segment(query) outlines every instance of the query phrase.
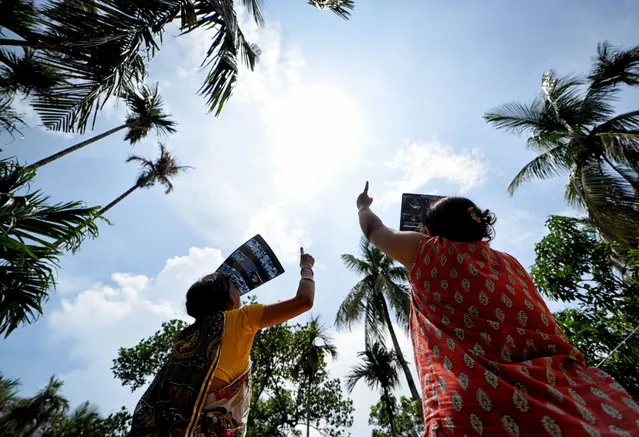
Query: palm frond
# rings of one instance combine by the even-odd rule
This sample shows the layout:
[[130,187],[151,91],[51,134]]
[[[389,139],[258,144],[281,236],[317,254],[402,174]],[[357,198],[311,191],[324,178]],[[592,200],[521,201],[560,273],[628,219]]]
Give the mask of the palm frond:
[[308,0],[309,4],[321,10],[329,10],[333,12],[339,16],[345,19],[349,19],[350,15],[350,11],[354,9],[354,0]]
[[[395,281],[401,283],[405,283],[409,281],[409,271],[406,267],[399,265],[394,265],[383,273],[391,281]],[[395,262],[392,258],[388,257],[391,261],[395,264]]]
[[13,108],[13,96],[0,93],[0,129],[4,130],[13,137],[16,133],[21,135],[20,127],[26,126],[22,118],[22,114],[17,113]]
[[587,208],[589,218],[598,231],[607,239],[627,247],[639,247],[639,205],[637,201],[637,192],[626,180],[611,173],[598,162],[593,162],[582,168],[579,174],[583,188],[583,201]]
[[42,305],[47,299],[55,284],[53,276],[54,270],[62,253],[57,241],[64,241],[69,249],[77,248],[86,237],[97,235],[97,226],[94,221],[97,216],[97,208],[86,208],[79,202],[71,202],[54,205],[48,205],[48,199],[38,192],[24,193],[25,188],[34,175],[34,172],[26,172],[13,161],[3,160],[0,165],[0,245],[3,249],[3,256],[0,262],[0,332],[7,336],[20,325],[34,322],[42,312]]
[[334,323],[338,330],[347,328],[351,329],[352,325],[360,321],[366,310],[366,298],[369,291],[367,285],[364,281],[360,281],[353,287],[341,304],[337,312],[336,318]]
[[389,392],[398,386],[399,382],[398,369],[399,366],[396,354],[391,350],[387,350],[381,343],[375,343],[366,347],[366,350],[358,353],[358,357],[362,360],[362,363],[353,366],[346,377],[346,387],[351,392],[362,378],[369,387],[375,389],[379,388],[382,392]]
[[537,178],[542,179],[546,179],[557,176],[563,171],[567,170],[569,166],[566,156],[566,145],[560,145],[536,157],[522,168],[509,185],[507,191],[512,196],[517,188],[523,183],[531,179]]
[[7,29],[23,38],[28,38],[33,35],[34,27],[36,22],[37,10],[34,1],[28,0],[3,0],[0,4],[0,35],[2,35],[2,30]]
[[384,282],[385,294],[388,300],[390,306],[393,311],[396,320],[399,326],[403,329],[405,333],[408,332],[410,312],[410,304],[411,302],[410,293],[407,286],[398,284],[388,278],[384,278]]
[[588,77],[590,84],[590,93],[608,91],[615,88],[620,84],[625,84],[631,86],[635,86],[639,85],[639,46],[625,50],[619,49],[613,46],[608,41],[598,44],[596,57],[594,59],[594,66]]
[[48,95],[37,96],[33,105],[46,127],[56,130],[84,132],[92,115],[94,123],[97,113],[112,96],[118,96],[123,88],[131,88],[146,75],[142,52],[152,55],[157,45],[147,23],[131,12],[127,13],[117,0],[104,0],[94,3],[95,11],[87,8],[80,2],[70,2],[62,0],[55,0],[48,3],[43,10],[42,26],[47,30],[46,46],[52,48],[41,51],[38,59],[60,72],[66,79],[66,84],[54,87]]
[[537,135],[542,134],[554,134],[565,135],[565,128],[556,118],[553,114],[549,113],[549,107],[542,98],[537,97],[529,104],[524,104],[516,102],[505,104],[485,114],[484,119],[489,123],[496,127],[518,135],[526,132],[530,132]]
[[387,332],[387,328],[384,322],[382,304],[381,299],[383,299],[382,295],[374,294],[368,297],[364,314],[364,321],[365,345],[371,345],[375,343],[385,344],[385,340]]
[[169,115],[163,112],[163,101],[158,90],[157,82],[152,88],[142,84],[138,86],[136,90],[130,91],[126,91],[124,95],[129,111],[126,123],[129,128],[124,140],[134,144],[145,138],[152,129],[155,129],[158,135],[165,135],[175,133],[176,131],[175,127],[177,123],[171,119]]
[[[210,69],[200,90],[200,94],[206,96],[210,111],[216,115],[220,114],[224,105],[231,95],[238,76],[238,61],[244,62],[249,69],[253,70],[259,54],[259,48],[254,44],[249,43],[245,38],[239,26],[235,10],[231,2],[198,2],[196,9],[199,18],[196,26],[215,31],[211,44],[203,61],[201,67]],[[186,34],[194,29],[188,29]]]
[[361,275],[366,275],[371,270],[371,266],[367,262],[349,254],[342,254],[341,258],[344,264],[348,269],[354,273]]
[[264,20],[261,9],[262,7],[261,0],[242,0],[242,3],[246,8],[248,12],[253,18],[256,24],[260,27],[264,25]]
[[6,92],[14,92],[19,91],[29,96],[33,91],[43,95],[48,95],[51,89],[66,84],[66,79],[53,68],[38,59],[34,50],[25,48],[21,57],[15,52],[0,49],[0,78],[1,76],[0,87]]
[[610,97],[603,95],[584,95],[582,90],[584,81],[574,76],[567,75],[559,76],[552,70],[543,74],[542,81],[542,89],[545,96],[548,109],[552,111],[556,121],[564,126],[565,131],[570,132],[573,137],[587,132],[588,127],[605,120],[614,113],[614,109],[610,102]]

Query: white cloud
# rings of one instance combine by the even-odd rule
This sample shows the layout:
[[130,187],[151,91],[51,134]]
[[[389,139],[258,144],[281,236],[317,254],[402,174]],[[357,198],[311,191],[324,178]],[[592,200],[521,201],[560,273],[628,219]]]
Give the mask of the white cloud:
[[[425,185],[433,181],[440,180],[455,185],[462,193],[481,184],[486,180],[487,168],[483,161],[483,157],[478,149],[464,149],[458,152],[450,146],[436,140],[427,142],[410,142],[398,149],[395,155],[387,164],[388,168],[392,170],[395,178],[387,183],[387,188],[375,200],[378,205],[387,205],[400,203],[402,193],[419,191]],[[430,189],[434,193],[440,190]]]
[[[180,150],[180,161],[197,168],[176,181],[175,194],[168,198],[177,214],[189,225],[215,245],[235,245],[252,222],[265,219],[254,217],[258,212],[254,205],[279,205],[281,217],[298,217],[303,221],[310,219],[311,211],[319,198],[327,198],[357,166],[365,141],[363,116],[356,102],[343,90],[333,84],[304,80],[305,59],[299,47],[284,40],[278,26],[270,25],[260,30],[251,24],[243,29],[250,40],[259,44],[263,53],[254,71],[241,70],[237,87],[219,119],[209,115],[205,118],[191,109],[189,118],[180,120],[180,129],[175,141],[185,145]],[[195,32],[177,41],[187,62],[179,64],[197,65],[209,44],[210,34]],[[192,70],[180,72],[190,88],[197,89],[202,77]],[[169,92],[179,92],[177,84]],[[222,227],[226,230],[221,234],[218,230]],[[187,104],[180,98],[179,105]]]
[[295,265],[299,263],[299,248],[303,247],[307,249],[312,246],[312,242],[308,230],[300,220],[295,218],[289,219],[285,217],[280,206],[274,205],[264,205],[252,218],[244,238],[248,239],[257,234],[261,234],[273,249],[280,260],[284,263]]
[[[54,343],[70,345],[70,356],[79,362],[75,370],[60,376],[65,382],[64,394],[75,404],[88,399],[101,406],[104,413],[117,410],[121,404],[133,408],[142,391],[131,393],[114,378],[110,369],[119,347],[129,347],[155,332],[163,322],[173,318],[186,318],[183,308],[184,294],[188,285],[204,274],[213,270],[225,259],[218,249],[192,247],[187,256],[179,256],[168,259],[160,273],[153,277],[130,273],[113,273],[111,284],[97,284],[75,295],[66,294],[62,299],[61,307],[50,315],[49,321],[51,338]],[[364,328],[357,327],[352,331],[332,332],[334,341],[338,349],[339,359],[329,364],[331,376],[344,381],[351,367],[358,362],[357,352],[364,350]],[[350,396],[355,404],[355,422],[350,431],[353,437],[362,437],[369,434],[368,417],[370,406],[379,400],[379,394],[369,389],[362,380]],[[413,357],[410,341],[399,328],[395,327],[406,359],[412,363]],[[278,218],[277,208],[266,205],[256,217],[262,217],[265,223]],[[406,383],[395,393],[408,395]],[[413,366],[414,376],[418,377]]]
[[131,346],[155,332],[163,322],[173,318],[187,318],[183,308],[184,297],[187,287],[201,276],[214,270],[223,260],[222,253],[215,248],[190,248],[188,255],[169,259],[160,273],[156,277],[127,273],[113,273],[112,284],[97,284],[73,296],[65,295],[61,301],[61,307],[50,315],[49,322],[53,341],[70,346],[70,357],[78,361],[78,368],[61,377],[65,382],[65,393],[74,403],[89,399],[108,411],[116,409],[124,402],[133,407],[139,393],[134,396],[111,375],[112,359],[116,357],[118,348]]

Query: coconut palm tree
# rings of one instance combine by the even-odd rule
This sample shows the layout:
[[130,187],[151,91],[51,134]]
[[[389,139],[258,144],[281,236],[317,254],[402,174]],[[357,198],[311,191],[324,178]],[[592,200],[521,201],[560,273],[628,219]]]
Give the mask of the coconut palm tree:
[[307,437],[310,437],[310,410],[313,380],[324,362],[325,356],[330,356],[334,361],[338,357],[337,348],[328,334],[327,327],[319,322],[319,316],[311,318],[309,322],[299,333],[303,347],[299,352],[299,359],[293,370],[296,377],[302,375],[307,382],[306,418]]
[[69,405],[67,400],[59,393],[63,383],[52,376],[47,386],[31,398],[24,399],[20,399],[12,403],[9,409],[0,419],[0,434],[4,437],[22,437],[45,434],[49,432],[54,425],[65,415]]
[[124,123],[116,127],[65,149],[26,167],[27,170],[35,170],[86,146],[124,129],[128,129],[124,139],[132,145],[140,141],[148,135],[151,130],[155,129],[158,134],[167,134],[174,133],[176,123],[163,110],[163,101],[158,91],[157,83],[153,88],[141,85],[134,91],[127,93],[124,97],[128,107],[129,113]]
[[54,242],[64,239],[71,249],[78,247],[85,237],[97,235],[97,227],[94,222],[97,215],[97,208],[86,208],[79,202],[50,205],[47,198],[38,192],[27,192],[28,185],[34,176],[34,172],[26,172],[12,160],[0,160],[0,334],[7,336],[21,324],[34,322],[42,312],[42,307],[54,285],[54,272],[62,252]]
[[139,188],[149,188],[157,183],[159,183],[165,187],[165,194],[169,193],[174,189],[170,178],[174,177],[190,168],[187,166],[178,166],[173,156],[168,152],[163,144],[160,144],[160,155],[154,162],[141,157],[133,155],[128,158],[127,162],[137,161],[142,166],[142,170],[135,184],[109,204],[104,207],[99,211],[99,215],[103,215],[109,210],[129,195]]
[[74,436],[91,437],[105,437],[105,433],[102,425],[104,420],[99,413],[97,407],[93,406],[88,401],[81,404],[69,414],[62,417],[55,424],[52,428],[50,433],[50,437],[70,437]]
[[6,378],[0,373],[0,417],[4,416],[8,411],[12,404],[15,402],[20,382],[17,380]]
[[613,104],[617,99],[623,85],[639,86],[639,46],[626,50],[616,49],[607,42],[598,45],[593,67],[589,75],[584,79],[567,76],[559,77],[553,71],[543,74],[541,94],[529,104],[509,103],[484,115],[485,119],[498,128],[519,134],[528,132],[527,147],[541,154],[523,167],[509,185],[508,192],[512,195],[521,184],[532,179],[545,179],[568,172],[565,198],[571,205],[585,208],[591,223],[607,239],[629,247],[638,247],[639,240],[639,110],[616,115]]
[[392,436],[396,436],[396,427],[394,421],[394,410],[395,402],[391,392],[399,386],[398,369],[398,356],[392,351],[386,350],[381,343],[376,342],[371,345],[366,347],[366,350],[357,354],[364,362],[352,367],[350,372],[346,377],[346,385],[349,392],[352,392],[358,382],[363,379],[369,388],[374,389],[379,389],[381,393],[381,401],[385,406],[391,427]]
[[366,344],[371,346],[374,342],[382,341],[386,329],[390,334],[394,349],[406,378],[412,396],[415,401],[421,399],[410,370],[401,350],[392,322],[389,307],[389,303],[395,315],[396,320],[402,328],[407,331],[410,306],[410,297],[405,283],[408,278],[408,272],[404,267],[396,264],[394,260],[368,242],[365,238],[361,238],[360,247],[362,259],[349,254],[342,255],[342,260],[349,270],[364,277],[352,288],[338,309],[335,323],[338,329],[351,328],[354,323],[359,322],[363,317],[365,325]]

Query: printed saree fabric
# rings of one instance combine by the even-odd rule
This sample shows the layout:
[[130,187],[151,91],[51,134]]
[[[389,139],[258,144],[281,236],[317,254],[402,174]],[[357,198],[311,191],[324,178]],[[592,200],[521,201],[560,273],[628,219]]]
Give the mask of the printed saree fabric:
[[208,317],[189,326],[180,333],[169,358],[138,403],[133,414],[132,425],[129,437],[242,437],[246,431],[245,426],[250,400],[250,366],[240,378],[217,392],[211,393],[209,389],[219,360],[225,320],[224,313]]
[[526,271],[512,256],[491,249],[487,242],[455,243],[436,237],[425,237],[418,246],[418,254],[411,272],[412,297],[410,327],[418,371],[422,385],[424,415],[428,435],[511,437],[542,436],[563,437],[639,436],[639,407],[619,384],[604,372],[586,367],[582,354],[572,347],[555,321]]

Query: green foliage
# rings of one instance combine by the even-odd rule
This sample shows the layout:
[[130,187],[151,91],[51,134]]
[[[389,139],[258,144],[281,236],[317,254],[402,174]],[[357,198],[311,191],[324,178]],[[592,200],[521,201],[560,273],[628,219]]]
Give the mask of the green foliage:
[[3,378],[0,374],[0,434],[4,437],[28,437],[32,436],[51,437],[125,437],[129,427],[131,417],[124,406],[119,412],[110,415],[106,418],[102,418],[96,408],[87,402],[82,404],[69,414],[69,403],[60,393],[63,383],[52,377],[46,387],[31,398],[19,398],[17,394],[19,385],[17,381]]
[[[424,424],[422,406],[421,401],[415,401],[404,396],[401,397],[398,405],[397,400],[393,395],[392,400],[394,413],[394,423],[396,427],[397,435],[409,437],[420,437],[424,435]],[[372,433],[372,437],[393,437],[390,421],[385,404],[381,401],[371,407],[369,418],[369,425],[373,426]]]
[[[549,232],[536,246],[536,261],[530,272],[540,292],[549,298],[578,306],[554,314],[555,319],[566,334],[569,341],[583,353],[588,365],[595,366],[606,359],[601,368],[620,382],[635,399],[639,399],[639,378],[636,371],[636,364],[639,359],[639,334],[630,335],[639,324],[639,264],[636,250],[626,250],[601,239],[595,231],[575,219],[554,216],[547,220]],[[622,342],[624,343],[613,353],[613,349]]]
[[585,207],[590,222],[606,238],[630,248],[636,248],[639,243],[639,110],[616,115],[613,104],[617,99],[622,86],[639,86],[639,47],[623,50],[614,48],[608,43],[599,44],[591,73],[584,79],[567,76],[558,77],[553,71],[543,74],[541,93],[529,104],[515,103],[506,104],[486,114],[485,119],[496,127],[517,134],[528,133],[527,147],[540,154],[518,173],[508,188],[510,195],[523,183],[529,180],[555,177],[565,172],[569,174],[565,197],[571,205]]
[[112,369],[114,376],[121,380],[123,385],[131,385],[131,391],[134,391],[146,384],[151,376],[155,374],[161,367],[166,360],[171,351],[173,343],[179,332],[186,327],[186,323],[181,320],[172,320],[162,324],[162,328],[150,337],[143,340],[135,346],[130,348],[120,348],[118,351],[118,357],[113,360],[113,365]]
[[535,247],[536,261],[531,270],[531,275],[540,292],[554,300],[565,302],[577,302],[582,309],[604,310],[631,318],[639,318],[639,301],[636,297],[639,291],[639,282],[637,276],[639,265],[636,261],[636,251],[629,251],[600,239],[596,231],[571,218],[552,216],[546,222],[549,232]]
[[86,208],[79,202],[71,202],[51,205],[48,198],[37,191],[28,193],[28,185],[34,176],[33,172],[26,172],[12,160],[0,160],[0,250],[2,254],[0,258],[0,332],[7,336],[20,325],[26,323],[33,323],[42,312],[42,306],[55,286],[54,273],[63,249],[76,249],[86,237],[97,235],[97,227],[94,222],[97,215],[97,208]]
[[[330,355],[330,344],[317,321],[303,325],[279,324],[257,332],[251,352],[253,389],[248,427],[248,436],[297,436],[302,434],[300,428],[308,424],[325,436],[339,437],[347,435],[346,429],[352,425],[353,402],[344,396],[339,379],[331,379],[327,371],[326,354]],[[172,342],[182,325],[181,321],[174,320],[163,325],[160,331],[131,348],[121,348],[112,368],[114,375],[125,384],[137,389],[150,380],[160,369],[171,349]],[[326,352],[314,355],[314,360],[308,360],[310,338],[322,338],[318,345],[315,341],[311,344]]]

